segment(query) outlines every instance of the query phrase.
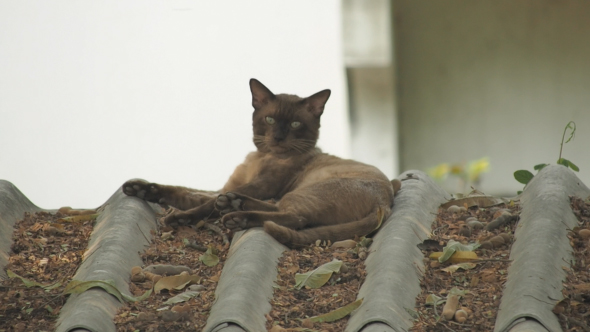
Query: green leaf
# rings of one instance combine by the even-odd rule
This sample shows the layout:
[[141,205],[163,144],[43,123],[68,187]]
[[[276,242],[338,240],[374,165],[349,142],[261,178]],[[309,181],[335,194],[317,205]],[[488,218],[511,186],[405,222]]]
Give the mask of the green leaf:
[[429,294],[426,298],[425,301],[425,305],[435,305],[439,303],[442,299],[442,298],[437,296],[433,294]]
[[514,178],[519,182],[523,184],[527,184],[534,176],[530,171],[526,170],[518,170],[514,172]]
[[474,243],[465,245],[459,242],[452,240],[448,240],[450,241],[446,244],[448,245],[443,248],[443,253],[438,259],[440,263],[442,263],[446,261],[457,251],[466,251],[471,252],[476,249],[481,245],[477,243]]
[[568,167],[568,163],[567,159],[563,158],[559,158],[556,163],[560,165],[562,165]]
[[447,298],[451,295],[456,295],[462,297],[464,297],[467,292],[467,291],[459,289],[460,288],[454,287],[448,292]]
[[522,194],[523,191],[517,191],[517,195],[518,195]]
[[360,241],[358,242],[358,246],[367,248],[372,244],[373,240],[372,238],[362,237]]
[[31,280],[28,279],[20,276],[8,269],[7,268],[6,272],[9,278],[17,278],[21,280],[26,287],[40,287],[46,290],[51,290],[60,286],[61,286],[61,282],[57,282],[53,284],[48,285],[44,285],[35,281]]
[[152,290],[150,289],[143,294],[139,297],[135,297],[124,294],[119,291],[115,285],[113,280],[94,280],[86,281],[76,280],[72,280],[65,288],[63,292],[64,295],[69,294],[80,294],[89,289],[94,288],[101,288],[110,294],[116,297],[119,301],[123,303],[123,300],[131,302],[135,302],[140,301],[146,298],[151,294]]
[[578,166],[577,166],[570,161],[564,158],[560,158],[564,160],[564,165],[567,167],[569,167],[573,170],[577,172],[579,172],[579,170]]
[[335,259],[328,263],[324,264],[312,271],[302,274],[297,273],[295,276],[296,285],[295,286],[296,289],[300,289],[305,286],[312,288],[318,288],[324,285],[330,278],[334,272],[339,272],[340,268],[342,265],[342,261]]
[[312,323],[319,322],[333,322],[342,318],[348,315],[353,311],[357,309],[362,303],[364,299],[359,299],[343,307],[337,309],[325,314],[309,318],[309,321],[314,322]]
[[209,247],[207,251],[202,255],[198,259],[203,262],[206,265],[210,267],[217,265],[219,262],[219,258],[216,254],[215,250],[211,247]]
[[547,166],[548,166],[548,164],[542,163],[543,164],[538,164],[534,166],[534,170],[540,171],[538,170],[540,170]]

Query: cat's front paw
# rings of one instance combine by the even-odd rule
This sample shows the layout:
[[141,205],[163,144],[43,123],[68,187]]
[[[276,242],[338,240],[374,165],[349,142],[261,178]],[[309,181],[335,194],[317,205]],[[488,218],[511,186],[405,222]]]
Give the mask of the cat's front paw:
[[239,211],[243,209],[241,207],[242,201],[235,193],[227,192],[229,193],[219,195],[216,200],[215,204],[215,208],[223,215],[233,211]]
[[137,179],[138,180],[130,180],[124,183],[122,187],[122,191],[129,196],[135,196],[141,199],[151,202],[164,204],[165,203],[160,191],[158,184],[154,183],[150,183],[146,181]]

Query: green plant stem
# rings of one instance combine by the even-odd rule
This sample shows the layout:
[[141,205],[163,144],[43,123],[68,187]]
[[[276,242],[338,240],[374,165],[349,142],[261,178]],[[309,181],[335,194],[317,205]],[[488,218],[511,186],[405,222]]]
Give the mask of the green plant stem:
[[[570,124],[574,123],[574,127],[575,125],[576,124],[572,121],[570,121],[566,126],[564,129],[564,134],[563,132],[561,143],[559,156],[558,160],[561,160],[562,156],[562,151],[564,143],[565,138],[565,134],[566,134],[568,128],[571,128],[570,125]],[[574,129],[571,130],[575,132],[575,126]]]

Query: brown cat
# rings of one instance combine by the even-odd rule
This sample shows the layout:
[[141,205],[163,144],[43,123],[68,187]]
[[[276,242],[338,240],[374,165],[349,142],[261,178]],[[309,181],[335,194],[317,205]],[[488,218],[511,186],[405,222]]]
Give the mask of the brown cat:
[[[316,146],[320,124],[320,119],[331,90],[324,90],[306,98],[284,94],[275,95],[259,81],[251,78],[250,87],[252,95],[254,143],[258,151],[250,153],[242,164],[238,166],[220,192],[198,191],[182,187],[162,185],[138,180],[130,180],[123,185],[123,193],[157,203],[164,203],[179,209],[165,218],[167,224],[183,221],[195,223],[203,219],[220,216],[225,227],[236,230],[263,226],[265,231],[281,243],[292,246],[306,245],[318,240],[338,241],[368,234],[380,227],[381,219],[389,216],[395,192],[399,189],[400,181],[390,182],[384,174],[374,167],[351,160],[346,160],[323,153]],[[264,201],[276,199],[276,204]]]

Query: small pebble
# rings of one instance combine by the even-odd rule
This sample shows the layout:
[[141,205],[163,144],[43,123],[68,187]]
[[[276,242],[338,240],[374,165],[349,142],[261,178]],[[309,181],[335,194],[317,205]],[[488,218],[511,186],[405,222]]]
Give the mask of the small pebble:
[[468,217],[467,224],[470,228],[471,227],[472,230],[479,230],[484,228],[484,224],[478,220],[472,217],[473,219],[471,220],[470,221]]
[[193,284],[188,287],[188,290],[195,291],[201,291],[205,289],[206,288],[202,285],[198,284]]
[[454,319],[459,323],[463,323],[467,320],[468,314],[463,310],[458,310],[455,312]]
[[505,243],[505,241],[503,237],[498,235],[499,236],[495,236],[490,239],[489,238],[489,242],[491,242],[494,248],[497,248],[503,246]]
[[578,233],[581,238],[584,239],[590,239],[590,229],[580,229]]
[[187,305],[176,305],[171,308],[171,311],[181,313],[186,312],[190,312],[190,305],[186,304]]
[[340,271],[341,273],[345,273],[349,271],[349,267],[345,264],[347,263],[342,263],[341,268],[340,266]]
[[357,242],[353,240],[349,239],[349,240],[338,241],[333,243],[331,246],[333,248],[347,248],[345,249],[354,248],[357,244]]
[[510,243],[512,240],[512,235],[508,233],[502,233],[498,235],[500,236],[504,239],[505,243]]
[[161,240],[165,241],[169,239],[173,239],[175,237],[172,235],[172,231],[170,232],[163,232],[161,236]]
[[459,230],[459,235],[466,237],[470,237],[471,235],[471,229],[470,227],[466,225],[462,225]]
[[459,213],[461,210],[462,209],[458,206],[456,205],[452,205],[448,207],[447,211],[451,213]]
[[140,312],[136,317],[135,319],[139,321],[152,321],[156,319],[156,315],[152,313],[142,312]]
[[313,327],[313,322],[310,322],[312,321],[308,319],[304,319],[301,324],[302,326],[303,327],[308,329],[312,329]]
[[478,248],[485,249],[493,249],[494,246],[493,245],[490,241],[484,241],[480,243],[480,247]]

